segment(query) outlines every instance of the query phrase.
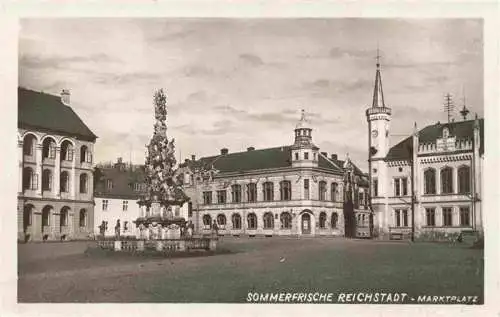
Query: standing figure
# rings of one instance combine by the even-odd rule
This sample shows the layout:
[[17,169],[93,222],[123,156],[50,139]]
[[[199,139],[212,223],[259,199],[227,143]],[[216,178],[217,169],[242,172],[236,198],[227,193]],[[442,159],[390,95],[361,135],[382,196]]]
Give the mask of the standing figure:
[[115,235],[116,239],[119,239],[120,237],[120,230],[121,226],[120,224],[120,220],[117,220],[115,227]]
[[215,219],[214,220],[212,226],[212,234],[214,238],[217,238],[218,236],[218,226]]
[[106,230],[106,225],[105,221],[102,221],[101,225],[98,226],[101,238],[104,239],[105,234]]
[[192,238],[193,234],[193,225],[191,221],[189,221],[187,227],[187,236],[188,238]]

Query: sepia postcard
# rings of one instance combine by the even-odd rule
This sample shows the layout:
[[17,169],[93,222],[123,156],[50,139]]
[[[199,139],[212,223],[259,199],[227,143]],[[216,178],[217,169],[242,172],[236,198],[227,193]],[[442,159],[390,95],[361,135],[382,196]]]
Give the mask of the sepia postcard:
[[333,2],[247,3],[154,1],[144,4],[81,4],[6,5],[5,46],[0,70],[7,114],[3,128],[6,149],[4,199],[6,207],[2,231],[9,256],[4,257],[5,270],[3,310],[7,315],[104,315],[181,314],[354,315],[498,315],[498,215],[496,211],[496,124],[498,100],[498,38],[494,19],[495,3],[394,3],[374,4]]

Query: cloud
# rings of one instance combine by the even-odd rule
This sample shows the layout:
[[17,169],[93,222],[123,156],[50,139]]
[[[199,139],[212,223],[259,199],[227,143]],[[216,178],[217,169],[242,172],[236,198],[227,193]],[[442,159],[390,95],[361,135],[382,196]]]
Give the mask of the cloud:
[[335,47],[329,50],[329,57],[336,59],[337,58],[362,58],[364,59],[369,58],[375,58],[376,54],[376,50],[364,50],[346,49],[338,47]]
[[251,54],[241,54],[240,53],[239,58],[250,65],[254,67],[258,67],[263,65],[264,63],[262,59],[259,56]]
[[73,68],[75,65],[89,63],[121,63],[120,59],[116,57],[112,57],[106,54],[102,53],[97,53],[86,56],[68,56],[56,55],[44,57],[39,55],[23,54],[20,57],[19,63],[20,67],[25,67],[37,69],[64,69]]
[[312,81],[304,82],[302,86],[302,90],[308,92],[311,96],[316,97],[320,97],[328,98],[335,97],[342,94],[346,94],[362,90],[367,91],[372,88],[373,84],[372,80],[365,79],[345,80],[331,80],[322,78]]

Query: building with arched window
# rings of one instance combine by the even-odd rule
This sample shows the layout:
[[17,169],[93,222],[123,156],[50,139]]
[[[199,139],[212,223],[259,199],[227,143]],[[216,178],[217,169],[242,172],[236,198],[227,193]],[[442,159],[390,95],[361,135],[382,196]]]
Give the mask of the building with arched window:
[[412,132],[408,133],[408,137],[393,146],[389,145],[390,125],[393,110],[386,106],[383,94],[380,68],[377,64],[373,105],[365,111],[369,127],[369,177],[371,184],[371,203],[374,213],[374,234],[384,238],[401,237],[410,238],[414,232],[416,238],[424,232],[456,233],[463,231],[482,231],[483,221],[481,198],[483,185],[482,178],[484,151],[484,120],[477,117],[473,120],[467,120],[467,111],[463,111],[464,121],[452,120],[445,123],[438,122],[427,126],[419,130],[416,123]]
[[[368,181],[366,175],[354,165],[348,157],[344,160],[339,160],[336,154],[329,156],[324,152],[319,152],[319,148],[313,143],[312,124],[306,119],[306,115],[303,111],[301,117],[293,130],[294,144],[264,149],[257,149],[250,147],[245,152],[231,153],[224,147],[218,155],[198,159],[194,156],[185,162],[184,188],[193,205],[195,229],[199,234],[211,234],[210,220],[217,219],[220,235],[262,236],[295,235],[320,236],[343,236],[348,232],[354,236],[369,236],[368,221],[364,224],[356,223],[354,214],[366,214],[365,219],[369,219],[369,210],[367,206],[367,197]],[[333,213],[337,219],[334,227],[330,226]],[[346,231],[345,225],[357,227]],[[231,223],[225,223],[225,219],[231,219]]]
[[[19,159],[18,216],[18,239],[23,241],[38,240],[87,239],[93,231],[93,220],[94,205],[93,200],[92,152],[96,137],[69,105],[69,93],[66,89],[58,96],[38,92],[22,88],[18,88],[18,151]],[[83,176],[86,180],[86,190],[82,192],[78,181]],[[80,148],[85,148],[87,155],[83,161],[78,154]],[[84,215],[83,222],[80,215]]]

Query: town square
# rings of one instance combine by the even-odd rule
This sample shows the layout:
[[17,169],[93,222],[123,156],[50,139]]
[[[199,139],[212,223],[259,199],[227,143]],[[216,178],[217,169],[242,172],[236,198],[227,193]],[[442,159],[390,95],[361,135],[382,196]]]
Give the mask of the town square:
[[23,303],[248,303],[419,304],[484,305],[485,203],[485,118],[483,88],[483,21],[479,19],[367,19],[361,18],[275,19],[201,18],[100,18],[44,19],[28,18],[20,20],[17,143],[17,230],[18,302]]

